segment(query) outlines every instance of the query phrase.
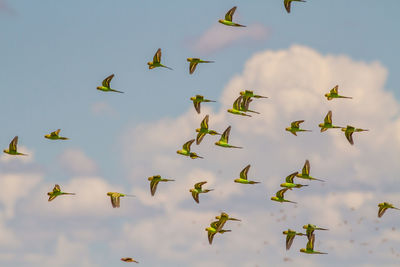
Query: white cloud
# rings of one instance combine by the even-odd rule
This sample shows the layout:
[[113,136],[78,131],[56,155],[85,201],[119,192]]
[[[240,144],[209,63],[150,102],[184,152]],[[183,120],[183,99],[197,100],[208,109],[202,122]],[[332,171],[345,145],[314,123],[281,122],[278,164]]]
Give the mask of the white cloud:
[[[309,261],[298,250],[306,245],[306,240],[299,238],[291,251],[284,253],[284,238],[281,234],[282,230],[289,228],[300,230],[303,224],[312,223],[331,229],[318,234],[316,246],[320,250],[334,255],[341,252],[344,257],[336,257],[336,264],[346,258],[354,265],[361,265],[373,262],[379,263],[384,255],[376,252],[368,262],[360,257],[365,251],[352,245],[339,246],[351,238],[363,239],[367,243],[373,241],[379,233],[371,230],[376,223],[377,204],[387,198],[393,199],[388,192],[398,193],[400,189],[396,184],[400,167],[397,162],[400,146],[400,140],[395,130],[400,128],[399,112],[400,104],[391,93],[383,90],[388,71],[378,63],[357,62],[345,56],[322,55],[312,49],[301,46],[294,46],[286,50],[261,52],[249,59],[244,68],[243,73],[232,78],[221,94],[221,109],[216,112],[205,106],[200,117],[191,109],[175,119],[162,119],[156,122],[143,124],[126,130],[122,140],[132,140],[130,145],[124,141],[124,161],[132,179],[150,176],[149,170],[177,179],[173,187],[165,185],[159,190],[157,202],[154,198],[151,206],[161,211],[162,217],[126,226],[126,231],[135,236],[140,235],[138,228],[159,233],[164,238],[141,237],[148,242],[147,250],[158,242],[169,241],[165,245],[167,253],[157,255],[160,260],[174,257],[187,264],[190,257],[204,253],[209,248],[197,240],[197,245],[189,243],[201,233],[206,222],[194,228],[185,225],[175,243],[174,238],[178,233],[167,236],[162,228],[176,227],[178,221],[186,225],[194,215],[197,221],[223,210],[238,214],[244,221],[240,227],[232,225],[233,232],[219,239],[231,239],[231,243],[224,243],[224,250],[232,254],[247,253],[253,257],[235,258],[235,264],[256,264],[261,257],[257,254],[260,245],[268,239],[268,256],[275,265],[283,265],[283,259],[288,256],[295,262],[302,261],[306,264],[322,265],[333,256],[319,257]],[[205,160],[193,160],[177,155],[175,151],[185,142],[195,137],[195,130],[205,114],[210,114],[210,128],[221,131],[232,124],[230,143],[244,146],[243,150],[222,149],[213,145],[218,137],[206,136],[201,145],[192,145],[192,150],[205,157]],[[298,201],[297,205],[274,203],[268,199],[280,189],[279,185],[289,173],[301,170],[306,158],[311,161],[311,174],[326,181],[325,183],[302,181],[310,186],[287,192],[287,199]],[[237,117],[226,112],[240,91],[248,88],[270,99],[254,100],[251,108],[262,113],[251,118]],[[192,214],[187,191],[195,176],[202,176],[211,182],[207,185],[215,190],[204,197],[203,214]],[[355,145],[351,146],[340,130],[330,130],[321,134],[318,127],[329,110],[333,110],[333,123],[344,126],[348,124],[371,130],[366,132],[354,134]],[[262,183],[258,185],[239,185],[232,182],[245,165],[252,164],[249,175]],[[301,133],[296,137],[284,131],[291,121],[305,119],[304,128],[311,129],[312,133]],[[338,83],[341,94],[353,96],[353,100],[339,100],[327,101],[323,95]],[[189,245],[186,259],[177,250],[186,241]],[[151,205],[142,196],[150,199],[148,189],[138,196],[145,205]],[[381,227],[389,227],[394,224],[393,217],[381,222]],[[212,262],[223,262],[218,253],[207,258]],[[228,194],[226,198],[218,197],[217,191]],[[213,205],[211,209],[207,202],[211,198]],[[218,250],[219,241],[211,247]]]
[[200,53],[207,54],[212,53],[227,47],[237,42],[242,41],[248,40],[257,41],[265,40],[268,36],[269,32],[268,28],[260,24],[253,24],[244,29],[231,27],[227,27],[220,24],[214,24],[207,30],[197,39],[191,40],[191,46],[194,51]]
[[69,172],[76,175],[88,175],[97,173],[98,168],[95,162],[86,155],[82,150],[75,148],[71,148],[64,151],[59,157],[59,161],[62,167]]

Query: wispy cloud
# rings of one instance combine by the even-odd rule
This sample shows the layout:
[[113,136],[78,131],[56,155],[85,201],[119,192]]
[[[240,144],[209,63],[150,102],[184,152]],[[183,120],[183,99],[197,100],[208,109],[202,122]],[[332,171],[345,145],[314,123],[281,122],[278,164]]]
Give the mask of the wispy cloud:
[[245,28],[237,28],[229,27],[218,24],[214,24],[199,37],[189,41],[190,47],[196,52],[204,54],[210,54],[218,51],[222,49],[230,46],[238,42],[251,40],[254,44],[254,41],[262,41],[266,40],[269,34],[269,29],[261,24],[252,24]]

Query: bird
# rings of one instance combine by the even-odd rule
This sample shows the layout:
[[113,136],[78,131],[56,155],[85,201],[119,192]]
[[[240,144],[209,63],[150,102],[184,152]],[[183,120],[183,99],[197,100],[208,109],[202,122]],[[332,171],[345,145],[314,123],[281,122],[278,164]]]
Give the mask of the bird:
[[294,135],[297,136],[296,132],[311,132],[311,130],[308,130],[300,129],[300,124],[304,122],[304,120],[300,120],[298,121],[294,121],[291,123],[291,127],[287,127],[285,130],[290,132]]
[[305,250],[304,248],[300,249],[300,253],[301,252],[309,254],[327,254],[327,253],[316,251],[314,251],[314,249],[315,235],[313,233],[308,239],[307,245]]
[[9,145],[9,149],[4,149],[3,152],[11,155],[20,155],[27,156],[27,154],[21,153],[17,151],[18,136],[15,136]]
[[68,140],[69,138],[59,136],[60,129],[56,129],[58,130],[51,132],[51,133],[44,136],[45,138],[53,140]]
[[213,100],[204,99],[204,96],[200,95],[196,95],[196,96],[190,98],[193,102],[194,107],[198,114],[200,114],[200,106],[201,102],[217,102]]
[[228,145],[230,130],[231,130],[231,126],[227,126],[229,127],[224,131],[219,140],[220,141],[215,142],[215,145],[227,148],[239,148],[241,149],[243,147],[233,146],[229,144]]
[[291,3],[292,1],[303,2],[307,2],[303,0],[284,0],[284,5],[287,12],[288,13],[290,13],[291,7]]
[[219,22],[223,24],[228,26],[241,27],[246,27],[246,26],[232,22],[232,19],[237,7],[235,6],[232,8],[226,13],[225,18],[226,19],[220,19]]
[[113,89],[110,88],[110,83],[114,76],[114,74],[111,74],[111,75],[104,79],[102,83],[102,86],[99,86],[98,85],[97,90],[99,90],[107,92],[111,92],[109,91],[114,92],[123,93],[123,92]]
[[310,164],[308,160],[306,160],[302,170],[302,173],[300,174],[295,175],[299,178],[311,180],[315,180],[319,181],[324,182],[324,180],[314,178],[309,175],[310,171]]
[[191,192],[192,196],[196,203],[199,203],[199,194],[202,193],[207,193],[211,191],[213,191],[213,189],[202,189],[202,185],[203,185],[208,182],[206,181],[201,181],[203,182],[199,182],[194,185],[194,188],[190,189],[189,192]]
[[120,206],[120,197],[124,197],[126,196],[130,197],[134,197],[134,195],[129,195],[116,192],[108,192],[107,195],[110,196],[111,200],[112,207],[115,208],[119,208]]
[[306,234],[309,239],[310,239],[313,234],[315,230],[328,230],[328,229],[317,227],[316,225],[308,224],[303,226],[303,229],[306,229]]
[[124,257],[126,258],[121,258],[121,261],[128,262],[132,262],[139,263],[139,262],[130,257]]
[[156,176],[148,177],[149,182],[150,180],[150,191],[152,196],[154,196],[157,188],[158,183],[161,182],[175,181],[176,180],[168,179],[164,179],[159,175],[154,175]]
[[370,131],[367,129],[355,128],[355,127],[348,125],[346,126],[348,127],[340,129],[345,133],[345,136],[351,145],[354,145],[353,137],[352,136],[354,132]]
[[187,58],[187,61],[190,62],[189,69],[189,73],[192,74],[193,74],[199,62],[200,63],[214,63],[214,61],[208,61],[202,60],[198,58]]
[[220,233],[222,234],[226,232],[231,232],[231,230],[222,230],[217,231],[217,229],[222,228],[220,227],[220,223],[219,221],[215,221],[210,224],[210,227],[205,228],[205,229],[208,233],[208,240],[210,245],[211,245],[214,237],[216,233]]
[[231,109],[226,110],[230,113],[237,115],[239,115],[251,117],[251,115],[245,113],[240,111],[241,107],[241,103],[243,98],[244,97],[240,96],[234,101],[233,106],[233,108]]
[[253,94],[255,93],[251,90],[244,90],[246,91],[242,91],[241,90],[240,95],[244,97],[242,98],[267,98],[269,97]]
[[53,192],[48,192],[47,194],[49,197],[48,201],[50,202],[50,201],[54,200],[57,196],[62,195],[75,195],[75,193],[72,193],[62,192],[59,185],[57,184],[56,183],[52,191]]
[[199,156],[195,153],[194,152],[190,152],[190,148],[192,144],[195,140],[196,139],[191,139],[193,140],[190,140],[183,145],[181,150],[178,150],[177,153],[186,156],[188,156],[193,159],[200,158],[204,158],[200,156]]
[[294,179],[298,173],[299,172],[295,172],[286,177],[285,182],[286,183],[283,183],[279,186],[291,189],[294,188],[300,188],[304,186],[308,186],[309,185],[296,184],[294,183]]
[[251,165],[250,164],[246,166],[240,173],[240,178],[235,179],[234,182],[238,183],[247,184],[256,184],[261,182],[257,182],[249,180],[248,181],[247,174]]
[[221,134],[213,130],[209,130],[208,127],[209,115],[206,115],[202,121],[199,128],[196,129],[196,132],[198,132],[196,139],[196,144],[199,145],[205,136],[206,134],[215,135],[219,135]]
[[378,205],[379,209],[378,212],[378,216],[380,219],[388,208],[393,209],[400,210],[400,209],[395,207],[391,204],[387,202],[382,202],[384,203],[379,203]]
[[332,125],[332,111],[328,111],[328,112],[324,119],[324,123],[320,123],[319,126],[321,128],[321,132],[323,132],[331,128],[341,128],[343,127],[339,126]]
[[286,250],[289,250],[291,246],[296,235],[303,236],[305,236],[305,234],[296,232],[296,231],[289,229],[287,231],[283,231],[283,234],[286,235]]
[[282,189],[277,192],[276,191],[276,196],[271,197],[271,200],[276,201],[281,203],[286,202],[288,202],[296,204],[298,203],[284,199],[284,193],[290,188],[285,188],[283,189]]
[[249,108],[250,103],[253,101],[251,98],[243,98],[241,102],[239,107],[239,111],[248,112],[257,113],[255,114],[260,114],[259,112],[251,110]]
[[155,54],[152,62],[148,62],[147,64],[149,65],[149,69],[152,69],[158,67],[163,67],[171,70],[173,69],[162,64],[161,63],[161,48],[159,48]]
[[241,221],[241,220],[236,218],[230,217],[229,216],[227,213],[223,212],[222,211],[220,215],[215,217],[215,219],[219,220],[220,224],[219,227],[221,228],[216,230],[221,230],[226,222],[226,221],[230,220],[235,221]]
[[343,96],[338,94],[338,85],[335,86],[335,87],[330,90],[330,92],[325,94],[325,98],[326,96],[327,100],[331,100],[335,98],[343,98],[352,99],[352,97]]

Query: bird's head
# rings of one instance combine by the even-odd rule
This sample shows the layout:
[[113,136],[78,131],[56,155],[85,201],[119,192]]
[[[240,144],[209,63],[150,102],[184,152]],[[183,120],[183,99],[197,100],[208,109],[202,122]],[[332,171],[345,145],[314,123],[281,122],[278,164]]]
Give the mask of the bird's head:
[[225,21],[221,19],[217,21],[221,22],[219,23],[223,23]]
[[95,89],[100,90],[101,90],[101,86],[99,86]]
[[50,138],[50,134],[47,134],[43,136],[46,138]]
[[194,190],[195,189],[190,189],[189,192],[193,192]]
[[321,123],[320,122],[319,127],[323,127],[324,125],[325,124]]
[[300,252],[306,252],[306,249],[302,248],[301,250],[300,248]]
[[292,128],[288,127],[284,129],[287,131],[290,131],[291,129]]
[[187,61],[190,62],[194,59],[192,58],[187,58]]
[[113,192],[108,192],[107,194],[108,196],[112,196]]
[[277,200],[279,199],[275,196],[271,197],[271,200]]
[[148,180],[151,181],[153,180],[153,177],[148,177]]
[[191,97],[191,98],[189,99],[193,101],[197,99],[195,97]]
[[283,183],[279,186],[281,187],[285,187],[286,183]]
[[198,128],[194,131],[199,132],[200,132],[200,128]]
[[329,97],[329,93],[327,93],[323,96],[328,97]]
[[8,150],[3,150],[4,153],[8,153]]
[[181,154],[182,154],[181,150],[177,150],[176,153]]
[[240,178],[238,178],[233,181],[235,182],[240,182]]

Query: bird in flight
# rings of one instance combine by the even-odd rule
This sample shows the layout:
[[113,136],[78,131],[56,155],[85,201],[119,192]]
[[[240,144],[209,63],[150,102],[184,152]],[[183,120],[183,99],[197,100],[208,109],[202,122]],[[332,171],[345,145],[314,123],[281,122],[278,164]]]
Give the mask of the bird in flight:
[[158,67],[163,67],[171,70],[173,69],[162,64],[161,63],[161,48],[159,48],[155,54],[152,62],[148,62],[147,64],[149,65],[149,69],[152,69]]
[[219,22],[223,24],[228,26],[241,27],[246,27],[246,26],[236,23],[233,22],[232,19],[237,7],[235,6],[232,8],[226,13],[225,18],[226,19],[220,19]]
[[123,93],[123,92],[113,89],[110,88],[110,83],[114,76],[114,74],[111,74],[111,75],[104,79],[102,83],[102,86],[98,86],[97,89],[98,90],[100,90],[106,92],[111,92],[109,91],[114,92]]
[[17,151],[18,137],[19,136],[15,136],[9,145],[9,149],[2,150],[4,151],[2,152],[12,155],[20,155],[27,156],[27,154],[21,153]]

